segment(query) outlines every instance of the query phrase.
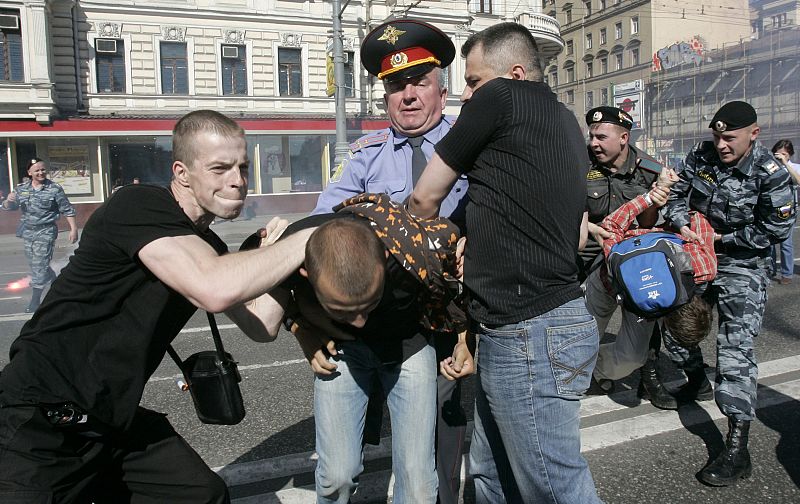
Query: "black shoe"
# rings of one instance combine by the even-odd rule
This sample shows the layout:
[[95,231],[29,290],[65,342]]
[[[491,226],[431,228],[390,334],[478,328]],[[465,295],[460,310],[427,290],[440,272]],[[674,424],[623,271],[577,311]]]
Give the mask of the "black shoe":
[[725,450],[710,464],[700,472],[699,479],[706,484],[713,486],[728,486],[736,483],[740,479],[748,478],[752,472],[752,466],[747,446],[750,422],[728,418],[729,429],[727,437]]
[[598,380],[592,374],[590,385],[585,395],[608,395],[614,392],[615,388],[615,383],[611,380],[602,378]]
[[41,302],[41,297],[43,289],[34,287],[32,290],[32,296],[29,304],[25,311],[27,313],[34,313],[39,306]]
[[656,408],[668,410],[674,410],[678,408],[677,400],[673,396],[664,386],[658,374],[656,365],[657,361],[657,357],[655,351],[651,349],[644,365],[641,369],[641,379],[637,393],[638,397],[649,400]]
[[687,376],[688,382],[680,387],[675,394],[677,401],[683,404],[698,401],[707,401],[713,399],[714,395],[712,386],[705,373],[704,368],[694,370],[684,370]]

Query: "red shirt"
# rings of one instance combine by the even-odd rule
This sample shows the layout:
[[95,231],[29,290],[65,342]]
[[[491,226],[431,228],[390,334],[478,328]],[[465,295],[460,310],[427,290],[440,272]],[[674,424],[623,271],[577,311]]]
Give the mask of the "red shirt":
[[[707,219],[698,212],[690,212],[690,229],[701,238],[702,243],[684,241],[683,250],[689,254],[694,272],[694,280],[696,284],[712,281],[716,277],[717,265],[717,259],[714,249],[714,231]],[[664,228],[629,229],[636,217],[649,206],[643,194],[626,203],[606,217],[600,225],[613,235],[609,238],[605,239],[603,247],[604,257],[608,258],[612,246],[625,239],[654,231],[672,231]]]

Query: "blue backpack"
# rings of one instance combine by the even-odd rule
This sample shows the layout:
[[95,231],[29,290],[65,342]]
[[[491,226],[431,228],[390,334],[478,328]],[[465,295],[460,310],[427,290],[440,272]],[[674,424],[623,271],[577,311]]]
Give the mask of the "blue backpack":
[[682,248],[683,240],[675,234],[662,232],[652,232],[626,239],[612,246],[607,262],[611,282],[617,293],[617,298],[627,310],[646,319],[653,319],[661,317],[689,302],[694,293],[693,269],[689,255]]

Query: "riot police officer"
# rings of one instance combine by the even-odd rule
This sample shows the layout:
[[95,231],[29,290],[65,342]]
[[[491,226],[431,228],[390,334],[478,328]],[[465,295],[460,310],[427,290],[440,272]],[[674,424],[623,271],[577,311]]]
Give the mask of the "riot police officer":
[[[618,305],[615,297],[601,276],[602,240],[611,235],[598,224],[608,215],[630,200],[649,191],[655,182],[662,166],[646,153],[629,144],[630,131],[634,121],[629,114],[619,108],[604,106],[590,110],[586,115],[586,122],[589,129],[589,153],[592,164],[587,175],[587,208],[589,232],[592,238],[580,253],[579,263],[586,279],[587,306],[597,321],[602,334]],[[660,333],[653,321],[641,321],[638,316],[623,310],[621,326],[616,341],[601,345],[595,370],[594,391],[610,392],[613,388],[612,380],[622,378],[641,366],[641,380],[638,392],[639,397],[649,399],[654,406],[664,409],[677,409],[677,403],[662,384],[656,368],[657,352],[660,347]],[[658,219],[658,209],[652,206],[637,218],[639,227],[652,227]],[[651,350],[647,351],[648,340]]]
[[[753,338],[759,334],[766,300],[769,277],[770,247],[786,238],[794,225],[796,212],[790,174],[757,139],[760,131],[755,110],[745,102],[733,101],[721,107],[710,122],[714,141],[699,142],[687,155],[684,166],[678,169],[680,180],[673,186],[664,215],[688,240],[698,239],[687,228],[690,211],[698,211],[706,216],[714,229],[714,244],[718,259],[718,274],[703,295],[717,307],[719,321],[715,397],[718,406],[728,419],[728,432],[724,451],[700,472],[700,480],[712,486],[726,486],[750,475],[752,468],[747,447],[750,423],[755,415],[758,369],[753,348]],[[677,393],[678,399],[688,400],[704,393],[710,395],[711,389],[704,372],[700,349],[689,352],[675,347],[665,338],[673,359],[686,372],[689,382]]]

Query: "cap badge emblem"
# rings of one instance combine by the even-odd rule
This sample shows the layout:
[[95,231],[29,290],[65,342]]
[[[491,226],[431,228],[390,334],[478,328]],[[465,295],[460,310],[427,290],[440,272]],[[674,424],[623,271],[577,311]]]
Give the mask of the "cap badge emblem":
[[388,44],[395,45],[400,36],[407,32],[399,30],[393,26],[390,25],[385,28],[384,33],[376,40],[382,40],[387,41]]
[[602,120],[603,115],[601,111],[597,111],[593,113],[592,119],[594,122],[598,122]]
[[390,63],[393,68],[404,65],[408,63],[408,56],[403,52],[399,52],[392,55],[390,59]]
[[714,129],[718,132],[724,132],[727,128],[727,124],[720,120],[716,121],[714,125]]

